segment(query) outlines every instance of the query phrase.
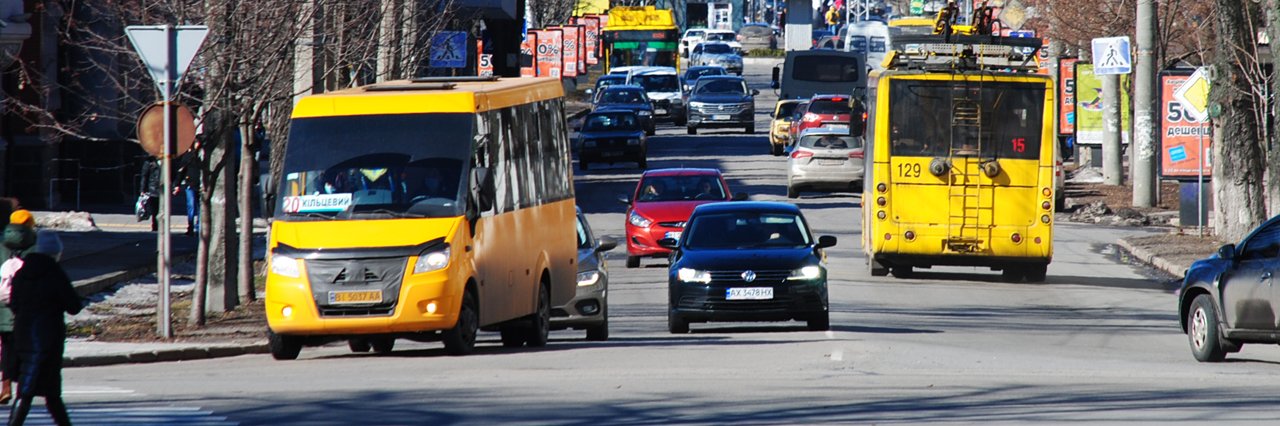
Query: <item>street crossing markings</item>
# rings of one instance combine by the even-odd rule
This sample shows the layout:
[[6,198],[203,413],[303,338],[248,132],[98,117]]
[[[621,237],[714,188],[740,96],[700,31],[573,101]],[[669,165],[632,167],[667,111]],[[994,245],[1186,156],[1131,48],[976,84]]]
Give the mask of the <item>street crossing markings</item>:
[[[230,421],[224,416],[216,416],[213,412],[199,407],[156,405],[128,404],[116,406],[106,406],[79,408],[74,404],[68,404],[69,415],[73,424],[83,426],[106,425],[124,425],[133,426],[146,425],[227,426],[238,425],[238,422]],[[38,397],[25,424],[34,426],[53,425],[53,421]],[[10,406],[0,411],[0,415],[7,417]]]

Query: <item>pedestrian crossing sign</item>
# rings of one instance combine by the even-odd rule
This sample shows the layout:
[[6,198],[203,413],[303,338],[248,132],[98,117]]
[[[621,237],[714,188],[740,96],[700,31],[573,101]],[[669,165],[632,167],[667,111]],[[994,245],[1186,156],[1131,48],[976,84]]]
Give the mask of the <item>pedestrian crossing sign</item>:
[[467,60],[467,33],[463,31],[441,31],[432,36],[429,58],[429,67],[434,68],[461,68],[466,66]]
[[1132,70],[1132,61],[1129,36],[1121,37],[1096,38],[1092,40],[1092,50],[1095,75],[1111,75],[1130,74]]

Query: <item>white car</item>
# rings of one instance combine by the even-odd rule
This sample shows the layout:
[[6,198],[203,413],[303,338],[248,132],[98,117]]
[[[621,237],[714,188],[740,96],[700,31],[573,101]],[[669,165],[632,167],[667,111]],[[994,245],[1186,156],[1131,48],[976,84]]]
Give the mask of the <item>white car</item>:
[[862,136],[851,136],[848,129],[821,127],[803,130],[788,158],[787,198],[797,198],[802,191],[829,190],[838,190],[859,191],[863,181],[864,165],[864,149]]
[[728,44],[736,52],[740,53],[742,50],[742,44],[738,41],[736,33],[730,30],[725,30],[708,29],[701,40],[705,43],[718,42]]
[[682,88],[680,77],[675,68],[671,67],[648,67],[632,70],[628,75],[626,84],[643,87],[647,95],[651,100],[654,108],[653,115],[655,121],[670,121],[681,127],[686,124],[686,108],[684,104]]
[[705,42],[697,45],[690,54],[689,62],[691,66],[720,66],[725,68],[729,72],[738,75],[742,75],[744,68],[743,59],[739,53],[726,43],[720,42]]
[[692,48],[703,41],[706,30],[705,28],[687,29],[679,42],[678,50],[681,57],[688,57]]

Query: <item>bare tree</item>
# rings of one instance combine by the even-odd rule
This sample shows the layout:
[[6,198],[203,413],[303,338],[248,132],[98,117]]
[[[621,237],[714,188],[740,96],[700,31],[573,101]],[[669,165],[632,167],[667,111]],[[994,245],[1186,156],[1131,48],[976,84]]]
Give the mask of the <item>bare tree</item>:
[[1255,36],[1260,28],[1260,6],[1251,2],[1241,2],[1237,0],[1214,0],[1217,5],[1216,24],[1217,44],[1212,66],[1214,71],[1210,94],[1213,127],[1214,193],[1215,216],[1213,221],[1217,235],[1227,240],[1238,241],[1265,219],[1266,206],[1263,188],[1263,119],[1265,99],[1261,94],[1267,83],[1262,79]]
[[536,27],[546,27],[566,24],[572,15],[577,5],[577,0],[528,0],[531,17],[532,25]]

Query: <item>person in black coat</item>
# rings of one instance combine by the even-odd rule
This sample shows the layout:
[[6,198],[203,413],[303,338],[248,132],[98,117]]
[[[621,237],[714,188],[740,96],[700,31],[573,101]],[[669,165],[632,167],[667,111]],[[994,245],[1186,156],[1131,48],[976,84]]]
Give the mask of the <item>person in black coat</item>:
[[[39,232],[34,247],[10,247],[24,260],[21,269],[14,275],[12,284],[11,307],[15,314],[14,337],[17,366],[18,399],[10,414],[9,425],[22,425],[29,412],[35,396],[43,397],[48,411],[57,425],[70,425],[70,420],[61,397],[61,370],[66,337],[64,313],[77,314],[84,305],[57,259],[61,252],[61,244],[53,232]],[[6,227],[6,234],[14,227]]]

